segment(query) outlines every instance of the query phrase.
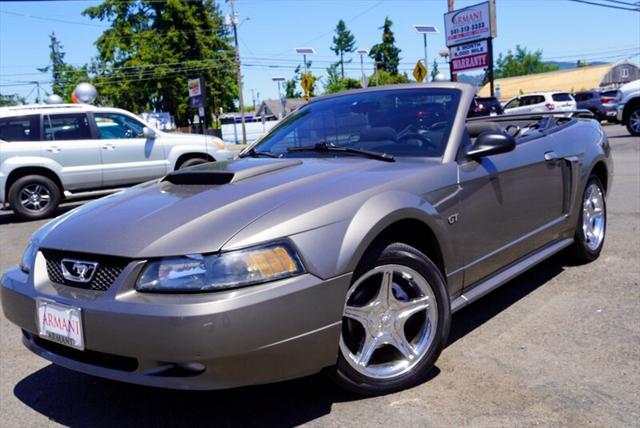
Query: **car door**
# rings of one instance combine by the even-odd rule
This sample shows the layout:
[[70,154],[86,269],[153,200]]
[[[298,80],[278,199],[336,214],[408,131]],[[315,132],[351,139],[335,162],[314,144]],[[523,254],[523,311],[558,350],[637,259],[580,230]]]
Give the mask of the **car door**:
[[131,116],[117,112],[94,112],[93,116],[98,134],[103,168],[103,179],[105,187],[134,184],[162,176],[167,173],[168,164],[160,139],[144,139],[143,134],[144,124]]
[[43,114],[43,156],[51,160],[65,190],[86,189],[94,189],[102,186],[102,164],[98,143],[93,137],[88,118],[86,113]]
[[553,140],[542,131],[538,131],[520,140],[513,151],[481,158],[477,160],[461,157],[459,161],[459,177],[461,189],[462,207],[459,220],[467,238],[465,245],[465,265],[464,282],[466,287],[480,280],[551,241],[563,225],[565,204],[565,183],[567,171],[562,161],[557,159],[554,154]]

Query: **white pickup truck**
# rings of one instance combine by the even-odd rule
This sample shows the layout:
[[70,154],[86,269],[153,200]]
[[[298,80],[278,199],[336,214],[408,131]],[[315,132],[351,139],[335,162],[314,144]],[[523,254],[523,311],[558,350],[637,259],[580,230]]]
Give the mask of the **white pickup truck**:
[[61,201],[71,199],[111,193],[125,187],[163,176],[173,170],[211,161],[232,159],[235,152],[227,150],[220,138],[191,134],[167,133],[154,128],[132,113],[121,109],[97,107],[90,105],[71,104],[67,105],[32,105],[0,108],[0,206],[8,204],[18,217],[25,219],[37,219],[52,215]]

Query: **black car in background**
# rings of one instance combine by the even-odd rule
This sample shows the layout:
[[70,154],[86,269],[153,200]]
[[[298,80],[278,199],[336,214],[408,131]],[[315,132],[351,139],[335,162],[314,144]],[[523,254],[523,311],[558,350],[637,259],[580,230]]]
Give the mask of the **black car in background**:
[[577,104],[577,109],[585,109],[591,111],[599,121],[606,120],[612,122],[616,121],[616,108],[615,99],[617,94],[616,90],[607,91],[593,90],[588,90],[584,91],[580,91],[573,94]]
[[467,117],[475,117],[496,115],[500,115],[504,113],[502,106],[499,100],[495,97],[474,97]]

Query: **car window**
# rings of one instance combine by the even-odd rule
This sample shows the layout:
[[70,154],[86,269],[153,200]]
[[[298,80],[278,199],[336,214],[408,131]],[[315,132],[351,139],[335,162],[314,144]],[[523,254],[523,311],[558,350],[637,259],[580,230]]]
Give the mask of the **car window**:
[[141,138],[143,134],[144,124],[126,115],[117,113],[94,113],[94,117],[96,122],[100,139],[116,139],[137,138]]
[[537,96],[525,96],[521,97],[520,105],[523,106],[528,106],[539,103],[538,98]]
[[442,89],[386,90],[340,96],[317,101],[307,104],[267,134],[254,149],[261,151],[268,151],[288,157],[299,156],[317,156],[308,152],[289,153],[287,149],[291,147],[310,146],[323,143],[382,152],[397,156],[441,156],[445,149],[458,104],[460,94],[458,90]]
[[552,97],[553,101],[559,102],[568,101],[573,101],[571,97],[568,93],[555,93],[557,94],[553,94]]
[[504,108],[506,109],[518,107],[520,106],[520,99],[516,98],[511,100],[505,104]]
[[44,117],[44,139],[52,141],[65,140],[78,140],[91,139],[91,132],[86,114],[61,114],[57,115],[48,115]]
[[0,139],[8,142],[27,141],[39,141],[40,139],[39,115],[32,115],[30,116],[10,117],[0,118]]
[[576,101],[585,101],[590,99],[594,97],[593,96],[592,93],[578,93],[574,95],[575,102]]

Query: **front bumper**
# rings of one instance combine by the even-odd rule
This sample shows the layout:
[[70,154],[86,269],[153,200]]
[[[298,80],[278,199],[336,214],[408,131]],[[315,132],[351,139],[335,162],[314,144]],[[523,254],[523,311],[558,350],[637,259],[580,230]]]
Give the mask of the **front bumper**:
[[[344,298],[350,281],[350,274],[324,281],[310,274],[266,284],[221,292],[184,295],[137,293],[132,284],[143,263],[132,262],[108,291],[102,292],[74,288],[52,283],[47,276],[43,256],[39,254],[32,274],[28,275],[16,268],[7,271],[2,277],[1,298],[5,316],[24,331],[24,344],[33,352],[57,364],[80,372],[126,382],[178,389],[219,389],[284,380],[315,373],[336,363]],[[35,299],[43,299],[81,308],[86,351],[79,351],[54,344],[37,336]]]

